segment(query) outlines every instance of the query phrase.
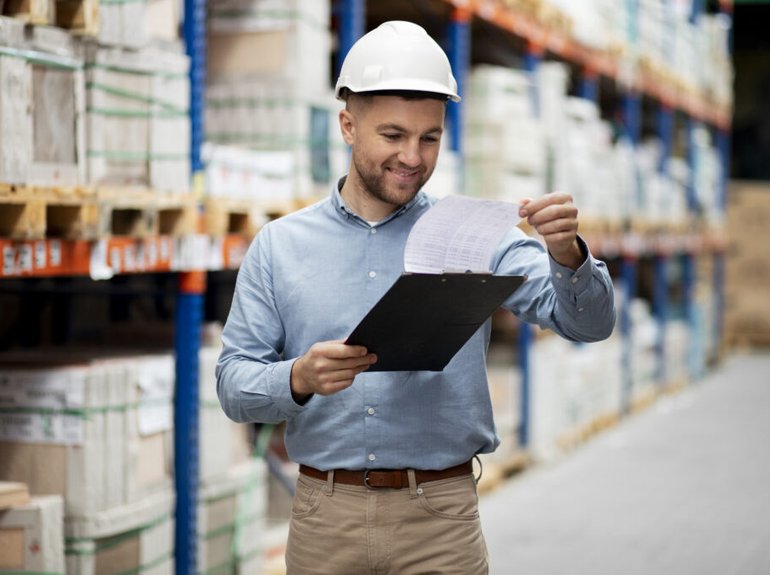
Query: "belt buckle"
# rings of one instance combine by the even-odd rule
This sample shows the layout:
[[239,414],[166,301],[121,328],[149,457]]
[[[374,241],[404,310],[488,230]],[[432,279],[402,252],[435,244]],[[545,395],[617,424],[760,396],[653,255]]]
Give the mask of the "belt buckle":
[[370,485],[369,480],[369,474],[371,470],[367,469],[364,473],[364,484],[366,488],[370,490],[373,490],[378,489],[374,486]]

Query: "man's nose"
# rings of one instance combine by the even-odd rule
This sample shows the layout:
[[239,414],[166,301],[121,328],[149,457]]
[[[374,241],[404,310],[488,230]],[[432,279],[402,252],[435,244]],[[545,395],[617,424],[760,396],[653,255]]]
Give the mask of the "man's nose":
[[401,163],[412,168],[418,166],[421,162],[420,148],[418,139],[408,139],[403,144],[399,152],[398,158]]

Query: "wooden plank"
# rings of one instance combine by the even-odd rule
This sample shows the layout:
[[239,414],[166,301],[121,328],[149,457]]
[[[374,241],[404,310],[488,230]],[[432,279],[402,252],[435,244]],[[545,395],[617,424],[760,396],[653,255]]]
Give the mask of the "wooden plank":
[[29,490],[25,483],[0,481],[0,511],[11,507],[28,504],[30,500]]

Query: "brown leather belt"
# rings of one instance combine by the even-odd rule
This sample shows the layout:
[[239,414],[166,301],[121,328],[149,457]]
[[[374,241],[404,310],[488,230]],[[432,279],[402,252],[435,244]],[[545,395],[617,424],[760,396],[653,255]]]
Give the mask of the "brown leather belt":
[[[334,470],[334,482],[347,485],[364,486],[371,488],[380,488],[401,489],[409,486],[407,470],[391,470],[374,469],[370,470]],[[417,484],[460,476],[473,473],[472,460],[443,470],[415,470],[415,479]],[[313,478],[326,481],[329,473],[305,465],[300,465],[299,469],[300,473]]]

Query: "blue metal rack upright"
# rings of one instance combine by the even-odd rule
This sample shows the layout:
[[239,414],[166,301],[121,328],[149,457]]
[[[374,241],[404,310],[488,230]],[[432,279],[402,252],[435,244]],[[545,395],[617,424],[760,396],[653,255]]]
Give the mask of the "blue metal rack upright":
[[[199,391],[198,374],[205,287],[205,271],[192,271],[180,273],[176,308],[175,329],[176,382],[175,405],[175,485],[176,489],[175,562],[177,575],[195,575],[197,571],[197,513],[199,466]],[[193,183],[203,169],[200,153],[203,137],[203,114],[205,87],[206,23],[206,0],[185,0],[183,34],[187,53],[190,59],[190,72],[191,167]]]

